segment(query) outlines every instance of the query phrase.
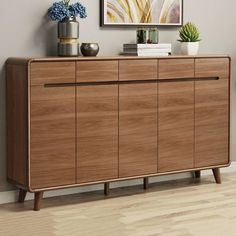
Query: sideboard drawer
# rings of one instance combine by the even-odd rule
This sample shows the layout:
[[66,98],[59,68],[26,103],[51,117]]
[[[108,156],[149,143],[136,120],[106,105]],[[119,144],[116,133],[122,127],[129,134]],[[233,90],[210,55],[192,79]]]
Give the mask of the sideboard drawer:
[[75,62],[40,62],[34,63],[35,62],[31,63],[31,85],[37,85],[65,83],[75,83]]
[[207,59],[196,59],[195,66],[196,72],[196,76],[197,78],[208,77],[214,77],[225,78],[229,78],[229,74],[230,72],[229,68],[230,64],[229,62],[229,58],[211,58]]
[[94,82],[113,81],[118,81],[118,61],[114,60],[115,61],[83,61],[77,62],[77,82]]
[[135,80],[153,80],[157,79],[157,67],[158,61],[156,60],[122,60],[120,61],[119,70],[119,79],[120,81]]
[[159,79],[175,79],[182,78],[180,79],[187,78],[194,78],[194,59],[161,59],[163,60],[159,60]]

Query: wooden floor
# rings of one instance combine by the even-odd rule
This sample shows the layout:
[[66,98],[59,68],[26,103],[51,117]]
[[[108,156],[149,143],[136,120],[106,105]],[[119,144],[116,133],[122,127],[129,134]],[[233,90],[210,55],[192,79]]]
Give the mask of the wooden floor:
[[180,236],[236,236],[236,174],[222,174],[223,185],[216,185],[212,176],[202,178],[201,182],[195,179],[189,179],[153,184],[150,186],[149,190],[145,191],[140,186],[111,190],[111,196],[104,197],[103,192],[99,192],[73,195],[53,198],[48,199],[44,199],[43,209],[39,212],[32,211],[33,202],[29,201],[22,204],[8,204],[0,206],[0,236],[51,236],[55,235],[76,236]]

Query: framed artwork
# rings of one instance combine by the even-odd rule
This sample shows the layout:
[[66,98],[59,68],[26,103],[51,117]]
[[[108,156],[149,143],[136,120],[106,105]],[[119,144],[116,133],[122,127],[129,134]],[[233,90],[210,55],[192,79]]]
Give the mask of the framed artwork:
[[101,26],[162,26],[182,26],[183,22],[183,0],[100,0],[101,18]]

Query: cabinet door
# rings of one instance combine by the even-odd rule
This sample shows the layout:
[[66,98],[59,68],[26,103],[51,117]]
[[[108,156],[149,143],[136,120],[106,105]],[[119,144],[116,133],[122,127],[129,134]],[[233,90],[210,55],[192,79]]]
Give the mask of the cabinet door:
[[[195,111],[195,166],[200,167],[229,164],[229,87],[229,59],[225,58],[223,59],[196,59],[196,78],[197,76],[195,87],[196,104]],[[198,80],[198,78],[207,77],[213,77],[215,76],[219,77],[219,80]]]
[[143,175],[155,173],[157,172],[157,83],[145,83],[143,84],[122,84],[119,88],[119,177],[126,177]]
[[80,183],[90,182],[118,178],[118,85],[92,85],[90,86],[82,86],[77,88],[77,163],[77,182]]
[[66,185],[75,183],[75,133],[75,87],[57,87],[31,86],[31,104],[30,113],[31,117],[30,128],[30,186],[34,189]]
[[159,124],[158,132],[159,136],[158,137],[159,150],[158,155],[158,172],[164,172],[187,169],[194,167],[194,97],[194,84],[193,80],[188,82],[181,82],[159,83],[159,94],[158,102],[159,100],[158,126]]

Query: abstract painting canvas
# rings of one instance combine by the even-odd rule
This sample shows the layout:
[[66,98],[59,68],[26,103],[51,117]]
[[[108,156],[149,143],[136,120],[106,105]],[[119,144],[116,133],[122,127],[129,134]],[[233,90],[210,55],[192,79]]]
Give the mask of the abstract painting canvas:
[[101,0],[101,25],[140,25],[171,26],[181,26],[183,21],[182,17],[183,5],[183,0]]

